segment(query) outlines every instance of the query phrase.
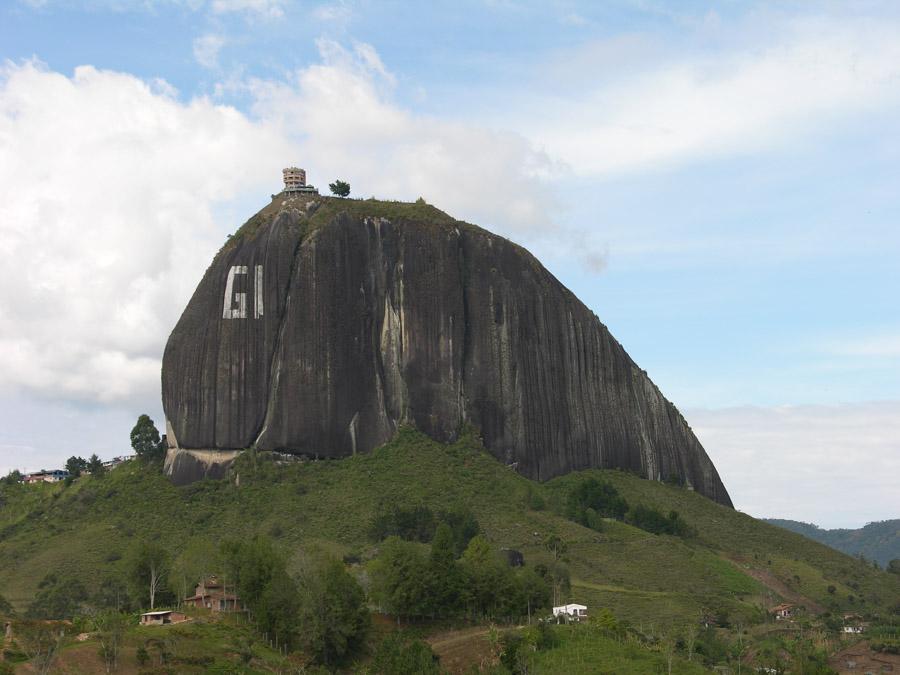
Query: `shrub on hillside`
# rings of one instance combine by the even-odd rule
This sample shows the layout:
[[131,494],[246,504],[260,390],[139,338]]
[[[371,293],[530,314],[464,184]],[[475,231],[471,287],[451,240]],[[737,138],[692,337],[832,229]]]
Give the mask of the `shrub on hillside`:
[[82,582],[78,578],[59,574],[51,573],[46,575],[38,585],[38,590],[26,613],[26,617],[31,619],[54,620],[72,619],[83,612],[85,603],[88,598],[88,594]]
[[636,527],[655,534],[667,534],[684,537],[691,536],[693,531],[675,510],[671,510],[667,516],[657,509],[640,504],[638,504],[628,512],[628,522]]
[[592,478],[579,482],[569,493],[566,504],[566,517],[585,526],[599,530],[602,525],[602,518],[612,518],[620,520],[624,517],[629,508],[627,502],[611,484]]
[[402,636],[395,634],[388,637],[379,644],[372,661],[371,672],[378,675],[437,675],[441,673],[439,659],[428,644],[420,640],[406,640]]

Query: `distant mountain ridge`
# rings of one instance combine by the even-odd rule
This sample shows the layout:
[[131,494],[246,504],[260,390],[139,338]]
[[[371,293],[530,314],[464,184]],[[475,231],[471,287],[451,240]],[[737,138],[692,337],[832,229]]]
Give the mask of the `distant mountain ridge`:
[[823,529],[814,524],[785,519],[764,519],[766,522],[800,534],[848,554],[856,556],[862,554],[866,559],[877,561],[882,567],[886,567],[890,560],[900,558],[900,519],[895,519],[873,522],[857,529]]

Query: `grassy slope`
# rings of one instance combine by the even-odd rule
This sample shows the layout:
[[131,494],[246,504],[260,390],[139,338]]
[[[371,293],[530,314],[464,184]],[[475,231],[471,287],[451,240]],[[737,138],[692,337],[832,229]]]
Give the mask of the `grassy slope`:
[[[749,622],[759,618],[759,606],[774,601],[778,596],[747,574],[752,569],[821,604],[865,611],[898,601],[900,580],[822,545],[714,503],[694,493],[615,471],[585,471],[539,485],[513,473],[486,453],[469,437],[451,446],[442,446],[411,430],[403,430],[393,442],[371,454],[337,460],[277,465],[243,456],[238,481],[207,481],[176,489],[160,474],[131,462],[102,479],[82,478],[72,485],[3,487],[4,506],[0,510],[0,593],[22,609],[47,571],[64,570],[79,574],[90,584],[105,569],[115,569],[130,544],[141,536],[160,540],[176,554],[190,541],[249,536],[256,532],[275,532],[297,562],[312,549],[370,555],[374,545],[366,537],[370,517],[381,502],[423,502],[437,509],[465,503],[474,511],[492,542],[523,551],[529,565],[549,559],[540,542],[553,532],[568,542],[573,584],[572,599],[612,608],[619,616],[637,622],[685,622],[705,610],[729,612],[733,618]],[[679,511],[700,534],[693,540],[651,535],[622,523],[610,522],[602,533],[586,529],[553,513],[570,486],[583,475],[596,475],[613,483],[628,500]],[[536,512],[523,506],[528,489],[543,495],[549,507]],[[849,604],[850,595],[866,598],[864,606]],[[827,592],[828,584],[837,587],[833,596]]]

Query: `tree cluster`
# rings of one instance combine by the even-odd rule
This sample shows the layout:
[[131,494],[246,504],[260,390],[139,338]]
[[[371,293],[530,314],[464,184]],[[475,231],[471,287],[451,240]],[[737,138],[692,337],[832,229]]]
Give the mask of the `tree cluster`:
[[38,589],[26,612],[26,617],[30,619],[57,620],[69,619],[83,613],[85,604],[88,600],[88,593],[83,584],[77,577],[50,573],[45,576],[38,585]]
[[614,486],[590,477],[578,483],[568,494],[565,509],[566,517],[591,529],[602,530],[602,518],[610,518],[626,522],[634,526],[654,534],[668,534],[683,537],[693,536],[694,530],[673,510],[667,515],[655,508],[641,504],[630,506],[625,498],[620,495]]
[[101,477],[106,474],[106,469],[97,454],[95,453],[87,460],[79,456],[73,456],[68,459],[64,467],[69,475],[69,479],[73,479],[79,477],[84,473],[88,473],[92,476],[97,477]]
[[591,478],[581,482],[569,493],[566,505],[566,516],[572,520],[593,529],[600,529],[602,518],[613,518],[621,521],[627,512],[629,507],[627,502],[611,484]]
[[510,568],[497,552],[481,534],[473,537],[461,556],[457,555],[452,530],[446,522],[438,526],[428,552],[421,546],[394,536],[384,541],[379,554],[370,564],[371,597],[384,611],[399,618],[416,619],[427,617],[433,618],[516,619],[549,604],[550,582],[539,574],[537,568]]
[[677,511],[671,510],[667,516],[657,509],[638,504],[629,511],[629,523],[653,534],[668,534],[683,537],[687,537],[693,534],[692,530],[680,516]]
[[336,665],[359,648],[369,630],[370,620],[363,589],[338,560],[327,560],[313,565],[306,569],[297,581],[288,573],[285,558],[270,539],[260,536],[248,541],[232,541],[222,544],[227,578],[232,579],[242,600],[249,609],[258,630],[272,637],[277,644],[289,647],[300,645],[307,649],[319,663],[329,666]]
[[24,478],[23,474],[19,470],[15,469],[8,473],[4,478],[0,478],[0,484],[10,485],[15,485],[21,482]]
[[394,505],[379,511],[373,518],[370,528],[370,534],[373,540],[380,541],[395,536],[407,541],[425,543],[432,541],[440,524],[446,524],[450,529],[454,550],[457,556],[461,555],[473,538],[482,532],[480,525],[470,510],[464,507],[459,507],[446,511],[439,511],[436,515],[428,506],[420,505],[409,507]]

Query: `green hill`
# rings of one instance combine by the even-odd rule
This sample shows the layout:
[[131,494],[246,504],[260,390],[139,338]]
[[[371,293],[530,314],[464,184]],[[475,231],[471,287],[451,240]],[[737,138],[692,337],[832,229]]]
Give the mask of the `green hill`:
[[[493,545],[522,551],[528,565],[552,560],[543,542],[553,534],[568,543],[568,563],[572,579],[570,601],[608,609],[633,625],[696,625],[701,617],[712,616],[722,625],[765,625],[767,608],[783,600],[803,606],[808,613],[856,613],[887,616],[900,599],[900,578],[806,538],[717,504],[685,488],[646,480],[624,472],[594,470],[575,473],[541,484],[525,479],[487,454],[471,434],[447,447],[406,428],[392,442],[370,453],[341,460],[281,461],[278,456],[248,452],[237,460],[231,479],[174,487],[156,468],[129,461],[102,478],[83,477],[70,485],[0,486],[0,591],[18,610],[24,610],[49,571],[77,576],[90,588],[99,584],[104,573],[120,570],[128,548],[141,538],[161,542],[176,558],[226,539],[268,532],[289,554],[296,569],[309,554],[324,551],[349,560],[372,558],[378,546],[369,537],[371,519],[383,505],[427,505],[436,511],[465,505],[474,513]],[[604,520],[599,531],[575,523],[563,516],[568,492],[589,476],[611,483],[631,504],[641,503],[667,513],[674,509],[695,533],[690,537],[655,535],[620,521]]]
[[769,523],[800,534],[850,555],[863,557],[876,562],[886,568],[891,560],[900,558],[900,519],[894,519],[868,523],[864,527],[855,529],[824,529],[809,523],[785,519],[764,519]]

